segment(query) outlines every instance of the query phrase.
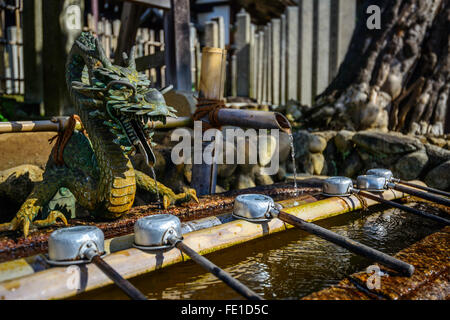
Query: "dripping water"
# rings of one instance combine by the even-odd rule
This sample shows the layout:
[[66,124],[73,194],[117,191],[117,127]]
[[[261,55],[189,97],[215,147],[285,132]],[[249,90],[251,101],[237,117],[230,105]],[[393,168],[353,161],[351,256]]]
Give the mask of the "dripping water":
[[294,195],[295,197],[299,196],[298,192],[297,179],[296,167],[295,160],[295,154],[293,137],[292,132],[289,132],[288,134],[289,136],[291,153],[291,157],[293,166],[294,184],[295,193]]
[[154,169],[153,166],[150,166],[150,167],[155,184],[157,199],[157,203],[159,208],[163,207],[161,205],[161,204],[159,191],[157,183],[156,174]]

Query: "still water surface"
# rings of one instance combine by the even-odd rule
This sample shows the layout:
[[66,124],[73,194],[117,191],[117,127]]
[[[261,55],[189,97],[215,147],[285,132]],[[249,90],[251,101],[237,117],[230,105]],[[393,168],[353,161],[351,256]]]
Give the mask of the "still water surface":
[[[267,299],[297,299],[337,283],[349,274],[365,269],[372,262],[368,259],[358,256],[317,237],[295,229],[288,230],[207,255],[210,260],[231,274],[257,293]],[[394,209],[379,212],[353,212],[318,222],[318,224],[340,234],[351,238],[389,254],[393,254],[439,229],[440,224]],[[131,280],[133,284],[151,299],[242,299],[238,294],[190,260]],[[76,299],[128,299],[121,291],[113,285],[77,296]]]

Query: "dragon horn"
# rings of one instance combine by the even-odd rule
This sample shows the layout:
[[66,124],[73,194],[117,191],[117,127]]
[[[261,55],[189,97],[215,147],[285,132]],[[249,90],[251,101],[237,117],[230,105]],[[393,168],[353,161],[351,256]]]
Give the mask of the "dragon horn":
[[133,46],[130,51],[130,55],[128,59],[127,60],[128,68],[132,69],[136,69],[135,56],[135,46]]
[[105,68],[106,67],[110,67],[113,65],[107,57],[104,50],[99,41],[98,38],[95,38],[95,43],[97,51],[98,57],[98,58]]

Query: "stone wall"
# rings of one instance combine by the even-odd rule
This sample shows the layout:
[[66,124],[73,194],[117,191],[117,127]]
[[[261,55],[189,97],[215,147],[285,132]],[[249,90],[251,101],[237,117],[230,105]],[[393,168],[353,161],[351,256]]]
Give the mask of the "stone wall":
[[[419,179],[423,181],[429,186],[446,190],[450,189],[450,138],[445,136],[440,138],[432,137],[403,135],[399,133],[388,133],[373,131],[366,131],[354,132],[343,130],[339,131],[325,131],[312,133],[305,131],[298,131],[294,133],[296,162],[298,171],[309,174],[322,175],[341,175],[353,178],[371,168],[387,168],[393,171],[395,177],[405,180]],[[291,171],[287,162],[287,170]]]

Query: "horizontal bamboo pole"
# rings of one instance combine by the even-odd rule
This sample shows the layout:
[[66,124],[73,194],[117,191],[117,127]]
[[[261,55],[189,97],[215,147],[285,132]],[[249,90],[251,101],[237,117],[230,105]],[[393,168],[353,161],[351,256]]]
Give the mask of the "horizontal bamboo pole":
[[[0,283],[0,299],[60,299],[72,296],[78,293],[93,290],[111,284],[111,280],[92,264],[82,266],[58,267],[37,272],[17,279],[8,280]],[[258,238],[272,233],[279,232],[291,227],[278,219],[272,219],[269,223],[256,224],[241,220],[236,220],[209,228],[188,233],[184,237],[184,243],[202,255],[216,251]],[[186,260],[188,257],[184,255],[178,250],[170,250],[162,253],[154,254],[142,251],[134,248],[130,248],[107,255],[104,259],[109,264],[125,278],[130,278]],[[360,209],[361,204],[358,198],[354,196],[348,197],[334,197],[285,209],[283,210],[307,221],[313,221],[327,218],[348,212]],[[403,193],[389,189],[382,194],[385,199],[391,200],[404,197]],[[366,205],[371,206],[378,203],[367,198]],[[80,284],[79,288],[74,284]]]
[[[0,122],[0,133],[29,132],[56,132],[63,131],[67,126],[69,117],[60,117],[56,120],[46,120],[26,121],[22,121]],[[153,122],[149,122],[149,125],[154,127],[156,129],[169,129],[179,127],[192,127],[193,121],[191,117],[181,117],[175,118],[171,117],[167,117],[165,125],[160,121]]]

